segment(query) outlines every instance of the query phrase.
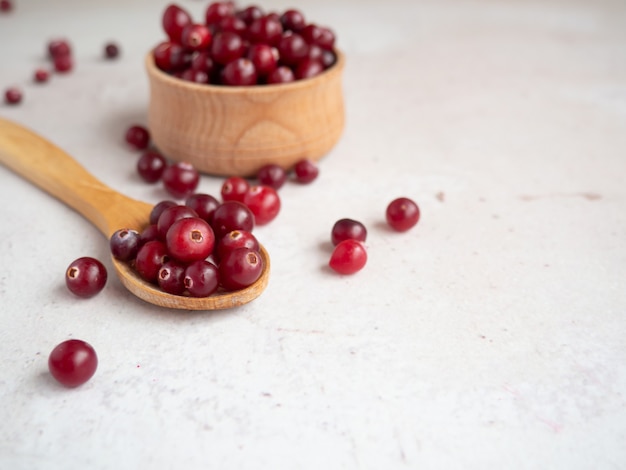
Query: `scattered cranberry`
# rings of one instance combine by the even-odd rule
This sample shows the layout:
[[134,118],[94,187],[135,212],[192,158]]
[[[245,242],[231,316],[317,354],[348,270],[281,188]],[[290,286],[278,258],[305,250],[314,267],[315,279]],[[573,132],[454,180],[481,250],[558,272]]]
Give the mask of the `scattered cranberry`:
[[140,125],[133,125],[128,128],[125,135],[125,139],[129,146],[136,150],[144,150],[148,147],[150,140],[150,135],[148,130],[144,127]]
[[263,260],[258,251],[247,249],[249,248],[237,248],[228,252],[220,262],[219,269],[219,279],[223,288],[230,291],[241,289],[249,286],[258,280],[262,273],[264,266]]
[[13,5],[11,1],[9,0],[0,0],[0,12],[7,13],[13,10]]
[[97,259],[90,257],[81,257],[72,262],[66,270],[65,278],[68,289],[74,294],[79,297],[86,298],[92,297],[100,292],[105,286],[107,279],[107,271],[104,265]]
[[199,51],[207,49],[210,45],[212,40],[212,34],[207,26],[199,24],[188,24],[182,31],[180,43],[186,48],[195,51]]
[[147,241],[139,250],[135,262],[135,268],[139,274],[145,281],[153,283],[157,282],[158,272],[165,262],[169,260],[166,246],[162,241]]
[[257,178],[260,183],[264,185],[269,186],[275,189],[281,188],[284,184],[286,180],[287,176],[286,171],[280,166],[276,164],[268,164],[260,168],[257,174]]
[[54,58],[60,56],[67,56],[71,55],[71,47],[69,43],[66,39],[54,39],[49,41],[47,46],[49,57]]
[[211,226],[205,221],[198,217],[178,219],[168,230],[166,236],[166,246],[170,255],[175,259],[183,263],[188,263],[206,258],[212,253],[215,242],[215,237]]
[[97,354],[92,346],[84,341],[76,339],[71,339],[58,344],[52,351],[48,360],[48,367],[51,374],[58,382],[67,387],[73,388],[81,385],[87,382],[95,373],[97,368],[98,362]]
[[19,88],[15,87],[11,87],[5,90],[5,102],[8,104],[13,105],[17,104],[21,102],[23,97],[22,91]]
[[185,201],[185,205],[195,211],[200,218],[211,224],[214,212],[220,204],[216,198],[208,194],[196,193],[188,197]]
[[184,28],[193,22],[191,16],[188,12],[176,5],[170,4],[165,10],[162,17],[162,26],[164,31],[172,42],[181,43],[181,38]]
[[187,218],[198,217],[197,213],[189,207],[181,205],[173,205],[175,206],[165,207],[159,216],[156,224],[160,238],[165,240],[168,231],[172,225],[180,219]]
[[185,290],[184,278],[185,276],[185,266],[178,262],[170,260],[163,263],[158,272],[157,278],[157,282],[160,288],[165,292],[174,295],[182,295]]
[[360,222],[349,218],[345,218],[337,221],[334,225],[331,232],[331,240],[333,245],[337,245],[341,242],[348,239],[352,239],[363,242],[366,240],[367,234],[366,227]]
[[420,210],[416,203],[410,199],[403,197],[394,200],[389,204],[386,210],[386,218],[387,222],[394,230],[402,232],[408,230],[417,224],[420,217]]
[[299,183],[306,184],[310,183],[318,177],[319,170],[316,164],[312,161],[308,159],[304,159],[299,161],[295,164],[294,169],[296,179]]
[[160,180],[167,165],[165,158],[157,152],[152,151],[148,151],[143,153],[137,162],[137,172],[144,181],[148,183],[154,183]]
[[106,59],[114,59],[118,57],[120,52],[119,47],[117,44],[113,43],[107,43],[104,48],[104,55]]
[[275,69],[268,75],[266,80],[267,84],[277,84],[293,82],[295,80],[295,76],[291,68],[284,66],[280,66]]
[[162,175],[162,180],[165,188],[174,198],[183,199],[192,194],[198,186],[200,178],[199,172],[190,163],[184,162],[178,162],[165,169]]
[[115,231],[110,238],[109,242],[111,254],[117,259],[124,261],[128,261],[135,258],[141,243],[140,235],[137,231],[130,229],[120,229]]
[[36,69],[33,76],[34,81],[38,83],[42,83],[47,82],[49,78],[49,74],[48,70],[44,69]]
[[228,63],[224,68],[222,72],[222,82],[224,85],[235,86],[251,86],[257,84],[257,73],[254,65],[252,61],[245,58],[238,58]]
[[352,239],[348,239],[339,243],[335,248],[330,258],[329,265],[333,270],[340,274],[353,274],[361,270],[365,265],[367,261],[367,253],[362,243],[357,240]]
[[73,68],[73,61],[72,56],[68,54],[69,55],[58,55],[53,57],[53,66],[55,70],[60,73],[65,73],[70,72]]
[[158,221],[162,213],[168,208],[178,206],[176,202],[168,200],[163,200],[156,204],[152,209],[149,218],[149,224],[157,224]]
[[219,241],[215,249],[215,254],[218,260],[223,259],[227,253],[237,248],[246,248],[259,251],[260,247],[259,243],[255,236],[251,232],[243,230],[234,230],[223,236]]
[[223,182],[220,193],[223,201],[236,201],[243,202],[245,195],[249,188],[250,184],[246,179],[239,177],[234,176],[228,178]]
[[256,185],[250,187],[245,196],[243,202],[251,211],[254,215],[256,225],[264,225],[274,220],[280,211],[281,203],[279,196],[275,189],[271,187],[262,185]]
[[219,275],[217,267],[213,264],[205,260],[199,260],[187,266],[184,273],[183,283],[190,296],[195,297],[208,297],[216,291],[219,285]]
[[213,220],[212,227],[215,233],[216,239],[220,239],[228,233],[234,230],[243,230],[252,232],[254,227],[254,215],[246,205],[237,201],[225,201],[217,208],[213,214]]

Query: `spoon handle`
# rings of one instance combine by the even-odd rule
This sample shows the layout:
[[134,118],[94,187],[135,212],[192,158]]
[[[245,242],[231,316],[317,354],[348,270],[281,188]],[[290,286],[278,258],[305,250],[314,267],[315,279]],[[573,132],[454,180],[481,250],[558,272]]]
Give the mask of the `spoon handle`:
[[13,122],[0,118],[0,162],[37,186],[68,205],[90,221],[108,238],[118,228],[134,228],[139,229],[146,223],[150,208],[148,204],[131,199],[112,189],[97,179],[65,152],[39,135]]

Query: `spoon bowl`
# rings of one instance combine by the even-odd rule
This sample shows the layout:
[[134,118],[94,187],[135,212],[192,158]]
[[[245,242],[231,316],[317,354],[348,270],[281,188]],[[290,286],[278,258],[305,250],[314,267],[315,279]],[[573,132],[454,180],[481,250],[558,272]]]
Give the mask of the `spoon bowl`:
[[[32,183],[68,205],[94,224],[107,239],[118,229],[125,228],[141,231],[147,224],[153,205],[130,198],[112,189],[97,179],[65,152],[47,140],[32,131],[10,121],[0,118],[0,162]],[[187,310],[212,310],[232,308],[248,303],[258,297],[266,287],[269,280],[270,260],[267,252],[261,245],[260,253],[264,263],[264,269],[259,279],[249,287],[237,291],[219,292],[209,297],[199,298],[173,295],[163,292],[156,286],[145,281],[127,264],[112,257],[112,263],[119,280],[132,294],[149,303],[167,308]]]

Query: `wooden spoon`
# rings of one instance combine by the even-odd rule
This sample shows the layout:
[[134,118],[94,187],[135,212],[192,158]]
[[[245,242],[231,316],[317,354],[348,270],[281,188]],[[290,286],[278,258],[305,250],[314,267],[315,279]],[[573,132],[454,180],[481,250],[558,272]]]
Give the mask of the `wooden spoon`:
[[[146,225],[153,205],[132,199],[110,188],[95,178],[66,153],[42,137],[23,127],[4,119],[0,118],[0,162],[37,186],[59,199],[91,221],[108,239],[117,229],[126,228],[142,230]],[[264,262],[264,269],[260,278],[252,285],[242,290],[230,292],[221,292],[205,298],[195,298],[168,294],[139,277],[127,264],[112,258],[113,265],[121,282],[131,293],[145,301],[160,306],[188,310],[212,310],[236,307],[249,302],[258,297],[266,287],[269,279],[270,259],[265,249],[261,247],[260,251]]]

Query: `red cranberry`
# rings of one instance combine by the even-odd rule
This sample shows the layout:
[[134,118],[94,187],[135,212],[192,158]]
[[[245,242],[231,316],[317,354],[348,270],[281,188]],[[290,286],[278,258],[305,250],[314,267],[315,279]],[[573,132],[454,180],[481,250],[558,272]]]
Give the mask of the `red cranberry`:
[[176,5],[170,4],[165,10],[162,17],[162,26],[164,31],[172,42],[181,43],[181,37],[184,28],[192,22],[191,16],[188,12]]
[[303,59],[307,57],[309,47],[307,43],[301,35],[296,33],[287,32],[283,34],[277,44],[281,62],[287,65],[294,65]]
[[205,260],[199,260],[187,266],[185,270],[183,282],[184,286],[192,297],[207,297],[214,293],[217,289],[219,284],[219,276],[217,267],[213,264]]
[[223,31],[228,31],[236,33],[242,37],[246,34],[247,26],[245,22],[241,19],[235,16],[230,16],[222,19],[219,22],[216,26],[216,32]]
[[237,248],[246,248],[259,251],[260,247],[259,243],[255,236],[251,232],[243,230],[234,230],[223,236],[219,241],[215,249],[215,254],[218,260],[223,259],[227,253]]
[[281,188],[285,182],[287,177],[286,171],[280,166],[276,164],[267,164],[260,168],[257,174],[257,178],[260,183],[264,185],[269,186],[275,189]]
[[143,246],[146,242],[152,241],[159,240],[158,228],[156,224],[150,224],[141,232],[139,240],[140,242],[140,246]]
[[294,169],[296,181],[303,184],[307,184],[311,182],[317,178],[319,173],[319,169],[314,162],[308,159],[304,159],[299,161],[295,164]]
[[224,68],[221,75],[222,77],[222,83],[229,86],[251,86],[257,84],[257,73],[253,62],[245,58],[238,58],[227,64]]
[[248,39],[253,43],[259,43],[271,45],[276,45],[281,38],[283,31],[282,25],[279,20],[274,19],[270,17],[262,17],[251,23],[248,29]]
[[19,88],[15,87],[11,87],[5,90],[5,102],[8,104],[14,105],[20,103],[22,100],[23,96],[22,92]]
[[13,10],[13,5],[11,1],[9,0],[0,0],[0,12],[7,13]]
[[242,37],[233,32],[227,31],[216,33],[211,46],[211,53],[214,61],[220,64],[225,65],[234,60],[243,56],[245,49]]
[[337,221],[334,225],[331,232],[331,240],[333,245],[336,245],[345,240],[352,239],[363,242],[366,240],[367,235],[367,231],[364,225],[360,222],[352,219],[345,218]]
[[207,71],[201,70],[195,70],[190,68],[186,70],[181,73],[180,78],[187,81],[195,83],[204,84],[208,84],[210,80],[210,75]]
[[107,43],[104,48],[104,55],[106,59],[114,59],[118,57],[120,52],[119,47],[117,44],[113,43]]
[[99,260],[89,257],[83,257],[77,259],[70,264],[67,269],[65,278],[68,289],[78,297],[87,298],[91,297],[99,293],[104,287],[106,283],[108,274],[106,268]]
[[55,70],[60,73],[65,73],[70,72],[73,68],[73,61],[72,56],[68,54],[69,55],[58,55],[53,57],[53,66]]
[[271,187],[262,185],[256,185],[250,187],[245,196],[243,202],[251,211],[254,215],[256,225],[264,225],[272,221],[279,213],[281,205],[280,199],[275,189]]
[[261,76],[266,76],[277,67],[278,59],[278,51],[277,49],[266,44],[253,44],[248,48],[247,57],[253,64],[258,75]]
[[125,135],[125,139],[128,145],[132,148],[136,150],[143,150],[147,148],[150,141],[150,135],[148,130],[144,127],[140,125],[133,125],[128,128]]
[[166,237],[166,244],[169,254],[176,260],[184,263],[188,263],[206,258],[212,253],[215,243],[215,239],[213,231],[210,225],[204,220],[197,217],[192,217],[179,219],[168,229]]
[[252,233],[254,226],[254,215],[246,205],[237,201],[225,201],[217,208],[213,214],[213,220],[212,227],[215,233],[216,239],[220,239],[228,233],[234,230],[244,230]]
[[173,205],[175,206],[166,207],[159,216],[156,223],[160,239],[165,240],[167,232],[172,225],[180,219],[198,217],[198,214],[192,209],[186,206],[178,205]]
[[140,234],[134,230],[125,228],[115,231],[110,238],[109,242],[111,254],[117,259],[123,261],[128,261],[135,258],[141,244]]
[[185,205],[195,211],[200,218],[211,224],[214,211],[220,204],[216,198],[208,194],[196,193],[188,197],[185,202]]
[[334,32],[330,29],[325,27],[321,27],[321,33],[317,38],[316,44],[317,44],[326,50],[331,50],[334,48],[335,40],[336,40]]
[[51,351],[48,361],[48,367],[51,374],[59,383],[67,387],[73,388],[82,385],[92,378],[96,371],[98,363],[97,355],[93,347],[88,343],[84,341],[76,339],[70,339],[59,344]]
[[176,202],[168,200],[163,200],[156,204],[152,209],[149,218],[149,224],[157,224],[158,220],[163,212],[168,208],[178,206]]
[[294,9],[288,9],[281,15],[280,19],[284,29],[286,30],[290,30],[295,32],[299,31],[306,26],[305,16],[298,10]]
[[145,281],[153,283],[157,282],[157,277],[160,269],[165,262],[169,260],[166,246],[162,241],[148,241],[139,249],[135,261],[135,268],[138,273]]
[[361,242],[353,239],[348,239],[339,243],[335,248],[330,258],[329,265],[333,270],[340,274],[353,274],[361,270],[365,265],[367,261],[367,253]]
[[420,217],[420,210],[416,203],[410,199],[403,197],[394,200],[389,204],[386,210],[386,218],[387,222],[394,230],[402,232],[408,230],[417,224]]
[[321,27],[314,24],[309,24],[300,31],[300,33],[308,44],[315,44],[325,49],[332,49],[335,41],[335,35],[329,28]]
[[243,202],[245,195],[249,188],[250,184],[246,179],[240,177],[234,176],[228,178],[223,182],[220,193],[223,201],[236,201]]
[[160,288],[165,292],[174,295],[182,295],[185,290],[184,278],[185,274],[185,266],[178,262],[169,260],[163,263],[158,272],[157,277],[157,282]]
[[190,65],[190,69],[205,72],[209,75],[211,74],[214,68],[213,60],[210,56],[209,52],[203,51],[195,54],[192,58]]
[[190,58],[184,49],[180,44],[171,42],[163,42],[156,46],[153,52],[155,64],[160,70],[167,72],[174,72],[183,69],[190,62]]
[[184,162],[178,162],[165,169],[162,176],[162,180],[165,188],[174,198],[184,199],[193,193],[198,186],[200,177],[199,173],[190,163]]
[[160,180],[167,165],[165,158],[157,152],[152,151],[148,151],[143,153],[137,162],[137,169],[138,173],[143,180],[148,183],[154,183]]
[[69,43],[66,39],[54,39],[49,41],[47,47],[49,56],[52,58],[59,56],[67,56],[71,55],[71,47]]
[[223,18],[235,15],[235,7],[233,3],[228,1],[218,1],[210,4],[207,9],[205,15],[205,23],[208,25],[214,25],[220,22]]
[[305,58],[297,66],[295,72],[295,76],[297,80],[311,78],[318,75],[324,71],[324,66],[320,60]]
[[237,290],[250,286],[258,280],[262,273],[264,266],[263,260],[258,251],[247,249],[249,248],[237,248],[228,252],[220,262],[219,267],[219,276],[221,285],[228,291]]
[[181,40],[181,44],[185,47],[192,50],[197,51],[208,49],[212,40],[212,34],[207,26],[199,24],[189,24],[182,30]]
[[43,83],[48,81],[49,77],[49,73],[48,70],[44,69],[36,69],[33,76],[35,82],[39,83]]
[[292,82],[296,79],[292,70],[292,69],[286,66],[280,66],[275,69],[267,76],[266,80],[267,84],[279,84]]
[[336,57],[335,53],[329,50],[324,50],[322,53],[320,60],[326,69],[332,66],[336,61]]
[[246,25],[250,25],[256,20],[264,16],[263,10],[259,6],[255,5],[251,5],[241,10],[236,12],[236,16],[240,19],[245,22]]

